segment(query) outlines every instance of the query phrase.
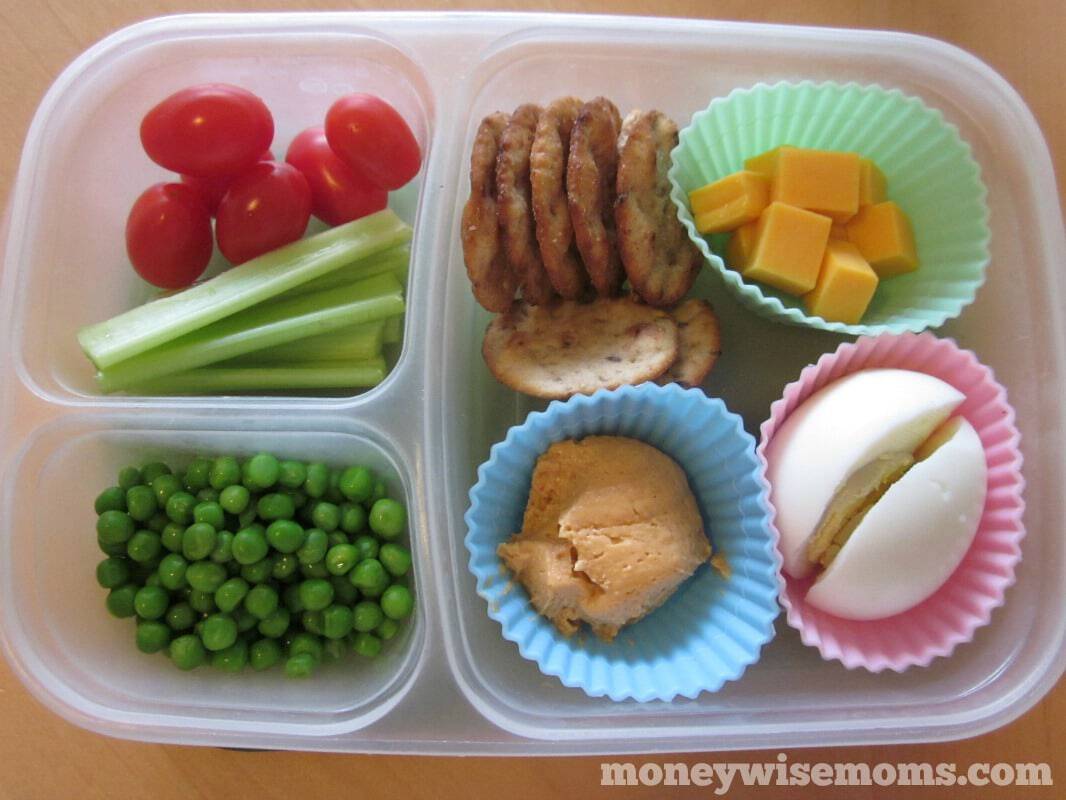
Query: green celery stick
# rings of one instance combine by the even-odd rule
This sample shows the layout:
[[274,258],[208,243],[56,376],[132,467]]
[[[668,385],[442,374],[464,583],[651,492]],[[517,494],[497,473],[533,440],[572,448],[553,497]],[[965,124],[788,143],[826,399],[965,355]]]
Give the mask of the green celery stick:
[[104,369],[216,322],[360,259],[382,252],[410,240],[412,229],[390,210],[383,211],[284,246],[233,268],[205,282],[178,293],[159,298],[104,322],[85,327],[78,334],[78,340],[85,353],[99,369]]
[[387,373],[385,361],[380,356],[370,359],[345,363],[333,362],[310,362],[297,364],[244,367],[214,365],[171,374],[131,387],[133,391],[143,394],[171,395],[176,394],[209,394],[263,391],[342,389],[368,388],[379,384]]
[[392,272],[402,284],[406,285],[407,273],[410,257],[410,246],[402,245],[383,252],[377,253],[346,265],[336,270],[288,291],[284,296],[289,297],[344,285],[379,274]]
[[403,311],[402,288],[393,275],[383,274],[347,286],[301,296],[250,309],[212,324],[99,372],[96,379],[102,391],[113,392],[169,374],[184,371],[233,358],[258,350],[362,323],[383,319]]
[[402,340],[404,324],[404,319],[403,315],[398,315],[384,320],[383,339],[383,344],[393,344],[398,343]]
[[361,361],[381,355],[384,321],[375,321],[341,329],[325,334],[309,337],[292,342],[252,352],[226,362],[226,366],[246,366],[280,364],[297,364],[303,362]]

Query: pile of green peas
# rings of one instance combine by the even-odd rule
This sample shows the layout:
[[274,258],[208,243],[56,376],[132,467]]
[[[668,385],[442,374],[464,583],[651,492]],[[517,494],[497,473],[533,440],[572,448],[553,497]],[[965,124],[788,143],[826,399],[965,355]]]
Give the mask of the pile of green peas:
[[108,593],[105,607],[117,618],[136,618],[136,646],[144,653],[166,652],[177,668],[187,671],[208,663],[224,672],[241,672],[247,665],[260,672],[283,662],[287,677],[306,678],[323,662],[340,658],[348,649],[372,659],[412,613],[414,602],[408,583],[411,553],[397,541],[407,529],[404,504],[388,497],[384,482],[363,465],[333,470],[325,464],[280,459],[262,452],[243,461],[229,455],[194,458],[182,473],[158,461],[120,470],[116,485],[105,489],[95,500],[98,545],[107,557],[96,566],[97,581]]

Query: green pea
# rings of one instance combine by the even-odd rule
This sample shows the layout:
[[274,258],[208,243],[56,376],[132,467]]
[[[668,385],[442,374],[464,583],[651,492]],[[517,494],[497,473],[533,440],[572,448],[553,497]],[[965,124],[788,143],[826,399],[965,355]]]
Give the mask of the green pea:
[[136,614],[135,599],[138,589],[136,585],[129,583],[111,590],[106,598],[106,605],[109,612],[114,616],[120,618],[132,617]]
[[221,505],[217,502],[201,502],[196,505],[193,510],[193,515],[195,522],[209,524],[217,531],[225,528],[225,516]]
[[323,645],[323,658],[324,662],[330,662],[339,660],[345,655],[348,649],[346,639],[341,638],[337,639],[327,639]]
[[156,496],[151,488],[147,486],[140,485],[129,488],[126,493],[126,499],[127,513],[135,520],[139,522],[145,522],[155,514],[157,509]]
[[289,653],[290,657],[302,654],[307,654],[312,656],[316,662],[321,661],[322,655],[322,641],[318,636],[307,633],[298,633],[293,638],[289,646]]
[[199,637],[191,634],[186,634],[171,640],[169,647],[169,654],[172,661],[179,669],[187,671],[194,669],[204,664],[207,658],[207,653]]
[[324,463],[316,462],[308,465],[306,469],[307,475],[303,487],[304,491],[309,497],[317,499],[324,496],[329,486],[330,470]]
[[266,536],[269,543],[274,549],[284,554],[294,554],[303,546],[306,538],[304,529],[297,523],[289,519],[276,519],[267,527]]
[[234,534],[227,530],[220,530],[216,536],[216,544],[210,555],[210,559],[214,562],[220,564],[226,564],[234,561],[232,550],[234,538]]
[[119,488],[124,491],[134,486],[147,483],[144,479],[140,470],[132,466],[128,466],[119,471],[117,481]]
[[282,637],[290,627],[291,617],[289,610],[283,606],[279,606],[268,615],[258,622],[257,630],[262,636],[276,639]]
[[251,458],[243,465],[243,481],[245,486],[254,491],[262,491],[273,487],[278,481],[280,474],[280,465],[276,457],[267,453],[258,453]]
[[401,620],[410,615],[413,609],[413,597],[407,587],[397,585],[393,585],[384,590],[380,601],[382,610],[387,617],[396,620]]
[[348,575],[352,584],[366,596],[371,598],[380,596],[389,584],[389,576],[379,560],[371,558],[359,562]]
[[294,509],[297,511],[305,507],[308,502],[308,498],[306,494],[300,490],[283,488],[278,493],[288,497],[292,502]]
[[227,572],[223,566],[209,561],[199,561],[188,566],[185,577],[190,587],[194,590],[200,591],[214,595],[227,579]]
[[392,639],[398,632],[400,627],[398,622],[389,618],[385,617],[373,631],[379,638],[386,641]]
[[171,630],[176,631],[186,630],[192,627],[196,621],[196,612],[188,602],[180,602],[172,605],[165,614],[165,621],[167,625]]
[[371,632],[378,626],[385,617],[379,604],[373,601],[362,601],[355,605],[353,609],[353,626],[355,630],[362,632]]
[[282,659],[282,648],[275,639],[265,638],[256,641],[251,646],[249,652],[249,661],[253,670],[262,671],[274,666]]
[[240,514],[246,510],[249,506],[251,496],[249,490],[245,487],[241,485],[233,485],[227,487],[221,491],[219,498],[219,503],[224,510],[232,514]]
[[305,578],[316,578],[327,579],[331,577],[324,560],[309,564],[301,564],[300,569],[301,576]]
[[406,526],[406,511],[403,505],[396,501],[388,498],[377,500],[372,506],[369,516],[369,523],[371,530],[383,539],[394,539],[402,534]]
[[262,526],[254,525],[241,530],[235,535],[232,546],[233,557],[243,565],[253,564],[265,558],[269,550],[269,546]]
[[307,476],[307,468],[302,462],[294,460],[282,460],[279,464],[279,468],[277,482],[280,486],[290,489],[300,489],[306,480]]
[[374,658],[380,653],[382,645],[381,640],[371,633],[360,632],[355,635],[353,642],[353,650],[360,655],[369,658]]
[[136,633],[136,646],[141,652],[149,654],[158,652],[166,648],[170,641],[171,631],[166,624],[153,620],[143,620],[137,624]]
[[316,660],[309,654],[306,653],[288,658],[285,665],[285,671],[286,677],[294,679],[302,679],[310,677],[317,665]]
[[380,544],[377,539],[369,535],[364,535],[356,538],[353,544],[359,552],[359,561],[378,557]]
[[338,485],[341,492],[347,499],[357,503],[363,503],[371,497],[375,479],[370,470],[362,466],[354,466],[346,469],[341,473]]
[[404,575],[410,570],[411,564],[411,554],[407,549],[392,542],[381,545],[380,551],[378,559],[389,573],[394,576],[399,576]]
[[237,625],[233,617],[227,614],[220,613],[211,615],[204,620],[201,638],[206,649],[212,651],[220,651],[232,646],[237,639],[238,631]]
[[279,598],[276,590],[267,585],[260,584],[253,587],[246,596],[244,602],[244,607],[259,620],[263,620],[270,616],[278,608]]
[[177,476],[168,473],[159,475],[153,479],[150,485],[158,507],[165,508],[170,497],[183,490],[183,485]]
[[188,563],[184,557],[176,553],[170,553],[162,559],[158,568],[158,573],[162,586],[167,589],[173,591],[180,589],[187,585],[186,574]]
[[102,514],[106,511],[115,511],[126,512],[126,492],[120,486],[113,486],[104,490],[97,497],[94,502],[94,510],[98,515]]
[[164,512],[158,511],[146,522],[146,528],[156,533],[162,533],[166,526],[170,521]]
[[162,587],[161,580],[157,572],[153,572],[145,577],[144,582],[144,586]]
[[251,584],[265,584],[270,578],[273,571],[274,562],[273,558],[268,557],[254,563],[243,566],[240,571],[240,576]]
[[219,610],[225,613],[230,613],[241,604],[250,589],[249,584],[241,578],[235,577],[227,580],[220,585],[214,594],[214,601]]
[[255,629],[259,623],[259,619],[249,612],[242,605],[233,611],[232,615],[236,622],[240,633],[244,633]]
[[340,510],[338,506],[332,503],[324,501],[319,501],[314,507],[312,511],[312,519],[314,526],[327,532],[332,532],[338,528],[340,523]]
[[283,595],[284,606],[292,613],[300,613],[305,610],[299,595],[299,584],[293,584],[285,588]]
[[330,470],[329,483],[324,498],[328,502],[339,505],[340,503],[344,502],[346,498],[340,490],[340,482],[341,470]]
[[187,526],[193,522],[193,509],[197,502],[195,497],[187,491],[179,491],[172,494],[166,502],[165,508],[165,512],[168,518],[173,522]]
[[299,567],[299,563],[295,554],[284,554],[273,560],[272,577],[278,580],[285,581],[296,574]]
[[312,564],[324,560],[329,546],[326,532],[318,528],[306,529],[304,542],[297,552],[298,561],[302,564]]
[[169,596],[164,588],[160,586],[146,586],[136,592],[134,600],[134,608],[138,616],[144,619],[154,620],[164,616],[169,605]]
[[141,467],[141,475],[144,484],[149,485],[158,477],[162,475],[168,475],[173,474],[171,470],[165,463],[159,462],[150,462]]
[[331,574],[336,576],[345,575],[350,572],[359,560],[359,549],[352,544],[338,544],[328,550],[325,560],[327,569]]
[[125,512],[114,510],[108,510],[99,515],[96,526],[99,541],[103,544],[112,545],[125,544],[134,535],[136,528],[134,520]]
[[366,529],[367,523],[367,515],[365,510],[362,505],[350,503],[346,503],[341,505],[340,527],[346,534],[353,535],[361,533]]
[[195,589],[189,592],[188,601],[191,608],[202,614],[208,614],[217,610],[217,606],[215,605],[213,592],[209,592]]
[[236,458],[229,456],[220,456],[213,461],[209,474],[209,484],[215,491],[220,492],[227,487],[241,482],[241,468]]
[[303,611],[300,623],[305,631],[320,636],[324,633],[323,616],[323,611]]
[[196,457],[190,463],[186,471],[183,479],[183,483],[188,492],[193,493],[205,488],[209,486],[210,471],[212,465],[212,461],[203,457]]
[[238,526],[239,530],[257,525],[258,516],[255,505],[250,497],[249,502],[249,506],[237,516]]
[[332,548],[338,545],[345,545],[350,543],[348,537],[341,529],[328,533],[328,541],[330,548]]
[[343,605],[331,605],[322,611],[323,619],[323,634],[330,639],[342,639],[352,631],[354,617],[353,610]]
[[323,610],[331,604],[333,599],[333,586],[325,579],[309,579],[303,581],[299,586],[301,600],[305,608],[312,611]]
[[158,559],[162,552],[162,545],[160,535],[148,530],[138,530],[129,540],[127,544],[127,553],[132,560],[140,564],[149,564]]
[[291,519],[295,513],[295,507],[291,497],[280,493],[272,493],[261,496],[257,503],[257,510],[259,517],[265,521],[272,521],[282,519]]
[[98,563],[96,570],[96,578],[99,585],[106,589],[114,589],[130,581],[131,571],[129,562],[125,559],[114,557],[109,557]]
[[334,602],[345,605],[350,606],[357,602],[360,596],[359,592],[350,582],[346,576],[331,576],[329,580],[334,589]]
[[182,553],[187,560],[192,561],[204,559],[208,557],[214,549],[217,543],[217,534],[214,527],[206,523],[194,523],[185,530],[182,542]]
[[107,557],[127,557],[126,544],[121,542],[117,543],[107,543],[98,534],[97,543],[99,548]]
[[160,535],[163,547],[170,552],[175,553],[182,553],[185,526],[171,521],[163,530]]
[[242,639],[238,639],[231,646],[213,653],[211,659],[212,666],[224,672],[237,673],[243,670],[248,663],[249,651],[248,643]]
[[211,487],[207,487],[197,492],[195,496],[198,503],[201,502],[218,502],[220,495],[219,491]]
[[373,492],[370,499],[371,504],[388,496],[386,486],[383,480],[378,480],[375,484]]

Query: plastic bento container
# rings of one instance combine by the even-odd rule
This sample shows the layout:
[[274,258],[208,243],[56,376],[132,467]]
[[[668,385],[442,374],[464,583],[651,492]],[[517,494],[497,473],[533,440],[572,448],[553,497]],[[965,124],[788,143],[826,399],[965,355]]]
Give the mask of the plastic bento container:
[[[300,14],[182,16],[150,21],[116,33],[75,60],[47,94],[31,126],[12,200],[0,303],[5,381],[0,381],[0,621],[6,658],[30,691],[52,710],[87,729],[140,740],[247,747],[422,754],[530,754],[635,753],[951,739],[1001,726],[1034,704],[1058,679],[1066,662],[1066,510],[1063,506],[1066,366],[1061,305],[1066,244],[1048,150],[1028,109],[1002,78],[974,58],[940,42],[898,34],[644,18],[432,13]],[[643,704],[590,697],[542,674],[499,634],[466,566],[463,515],[476,469],[511,426],[542,405],[507,391],[490,377],[478,351],[487,316],[471,298],[457,239],[470,145],[482,115],[563,94],[609,96],[624,110],[654,103],[682,125],[711,98],[755,83],[801,80],[880,83],[937,107],[971,145],[989,190],[992,260],[985,288],[964,315],[943,329],[994,369],[1015,402],[1028,472],[1025,555],[1004,605],[969,646],[921,671],[872,676],[824,662],[784,624],[743,679],[692,700]],[[143,290],[123,261],[121,232],[129,202],[161,171],[134,157],[139,112],[175,87],[203,80],[236,82],[262,95],[276,114],[281,145],[339,94],[358,89],[382,93],[414,120],[428,157],[405,211],[416,227],[403,350],[384,384],[356,397],[99,397],[72,336],[76,327],[143,300]],[[354,661],[319,681],[290,685],[279,675],[250,676],[232,693],[223,675],[186,676],[117,643],[92,576],[71,566],[50,577],[49,544],[89,547],[90,497],[118,462],[173,446],[265,449],[334,460],[369,458],[385,470],[409,502],[419,620],[372,672]],[[787,381],[839,342],[833,335],[769,323],[738,307],[705,270],[696,291],[711,298],[721,318],[725,352],[703,388],[741,414],[753,435]],[[76,466],[82,483],[57,500],[56,476]],[[96,187],[91,206],[67,189],[73,183]],[[65,579],[69,598],[46,589]]]

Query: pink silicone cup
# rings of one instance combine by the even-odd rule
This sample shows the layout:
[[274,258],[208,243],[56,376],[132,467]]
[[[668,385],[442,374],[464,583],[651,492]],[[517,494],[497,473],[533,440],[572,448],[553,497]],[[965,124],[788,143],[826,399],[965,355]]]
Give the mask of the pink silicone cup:
[[785,387],[782,398],[772,403],[769,418],[762,424],[757,456],[766,470],[765,447],[790,413],[814,392],[837,378],[866,368],[891,367],[924,372],[950,383],[967,396],[959,411],[976,429],[984,446],[988,469],[988,492],[976,537],[960,565],[939,590],[919,605],[894,617],[871,621],[850,621],[817,610],[804,601],[812,579],[797,580],[786,575],[780,599],[789,625],[798,630],[804,644],[817,648],[824,659],[836,659],[849,669],[860,667],[876,673],[888,668],[899,673],[912,666],[927,666],[935,657],[950,655],[958,644],[972,640],[975,630],[989,622],[992,611],[1003,603],[1005,590],[1013,583],[1025,533],[1022,464],[1014,412],[1001,385],[971,351],[961,349],[952,339],[939,339],[930,333],[869,336],[844,344],[803,370],[798,379]]

